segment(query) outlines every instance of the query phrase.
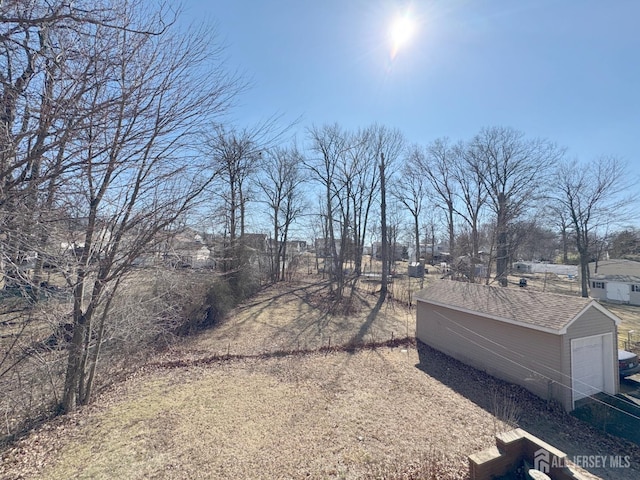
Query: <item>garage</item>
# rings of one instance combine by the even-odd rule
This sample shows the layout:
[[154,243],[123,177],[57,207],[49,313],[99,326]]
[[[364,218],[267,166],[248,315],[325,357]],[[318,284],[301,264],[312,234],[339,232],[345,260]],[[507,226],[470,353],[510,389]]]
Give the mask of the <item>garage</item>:
[[630,300],[630,285],[623,283],[610,281],[606,283],[606,292],[608,300],[617,301],[628,303]]
[[600,392],[615,394],[615,385],[608,379],[614,379],[615,371],[606,371],[611,367],[611,363],[606,361],[611,355],[612,342],[609,334],[579,338],[571,340],[571,356],[574,402],[578,400]]
[[528,289],[496,287],[442,279],[417,293],[417,324],[416,337],[422,342],[466,364],[509,382],[520,385],[546,400],[558,402],[568,411],[574,410],[576,401],[600,392],[615,394],[619,388],[617,369],[617,326],[621,321],[594,299],[547,293]]

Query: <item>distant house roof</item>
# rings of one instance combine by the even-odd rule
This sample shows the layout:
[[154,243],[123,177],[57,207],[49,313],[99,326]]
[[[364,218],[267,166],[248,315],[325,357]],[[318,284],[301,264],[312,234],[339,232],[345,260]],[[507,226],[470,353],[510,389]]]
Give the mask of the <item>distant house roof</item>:
[[419,301],[494,319],[500,321],[550,333],[565,334],[568,327],[588,309],[593,306],[619,325],[620,319],[593,300],[589,298],[548,293],[522,288],[509,288],[490,286],[464,282],[442,280],[416,293],[415,298]]
[[640,276],[640,262],[626,259],[614,259],[610,260],[605,260],[597,262],[597,273],[596,270],[596,262],[592,262],[589,264],[589,268],[591,276],[598,275],[604,275],[608,276],[612,275],[621,276],[633,276],[637,277]]

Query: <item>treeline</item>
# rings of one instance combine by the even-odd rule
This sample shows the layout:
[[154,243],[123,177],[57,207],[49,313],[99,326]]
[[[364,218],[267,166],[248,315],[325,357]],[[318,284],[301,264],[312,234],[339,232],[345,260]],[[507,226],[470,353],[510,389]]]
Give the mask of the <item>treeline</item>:
[[[495,281],[506,287],[510,265],[522,255],[529,259],[555,260],[557,249],[563,261],[580,264],[583,296],[587,296],[588,263],[608,252],[613,255],[626,254],[631,230],[623,231],[623,226],[636,220],[637,193],[630,189],[634,180],[625,163],[616,157],[600,156],[585,162],[570,159],[565,149],[546,139],[532,138],[514,129],[502,127],[483,128],[472,138],[455,142],[447,138],[439,138],[425,145],[408,145],[400,131],[377,124],[353,131],[334,124],[308,128],[302,152],[292,146],[288,158],[295,159],[289,164],[268,163],[266,170],[256,170],[247,176],[261,186],[281,184],[268,176],[269,172],[282,172],[292,186],[288,191],[290,201],[297,198],[293,215],[269,202],[280,197],[273,189],[264,189],[265,196],[235,195],[236,199],[245,199],[239,208],[241,213],[250,201],[267,202],[273,226],[273,237],[282,245],[294,221],[305,220],[311,236],[320,242],[313,247],[325,258],[324,268],[338,297],[342,297],[345,286],[353,285],[362,272],[365,246],[378,242],[381,249],[383,290],[390,263],[392,247],[401,237],[407,240],[416,260],[429,256],[422,245],[443,242],[455,268],[470,281]],[[285,260],[279,252],[274,258],[274,264],[282,265]],[[229,210],[221,209],[228,217]]]

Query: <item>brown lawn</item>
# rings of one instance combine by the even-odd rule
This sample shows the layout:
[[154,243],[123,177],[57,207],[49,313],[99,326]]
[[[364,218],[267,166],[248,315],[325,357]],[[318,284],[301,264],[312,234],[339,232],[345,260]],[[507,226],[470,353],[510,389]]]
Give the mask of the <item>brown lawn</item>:
[[[637,446],[596,432],[563,412],[548,410],[546,404],[519,388],[505,384],[428,348],[400,347],[283,355],[277,350],[314,349],[347,342],[380,341],[413,333],[415,326],[414,312],[400,305],[387,304],[376,313],[374,295],[361,295],[356,314],[349,317],[328,315],[321,285],[309,281],[269,288],[237,310],[218,327],[180,343],[126,381],[113,386],[85,410],[47,423],[2,454],[1,478],[247,478],[258,479],[285,478],[424,478],[428,464],[438,469],[435,478],[466,478],[467,455],[493,445],[493,435],[515,423],[571,455],[631,455],[631,469],[592,469],[604,479],[640,479],[640,452]],[[214,354],[252,355],[248,357],[202,362]]]

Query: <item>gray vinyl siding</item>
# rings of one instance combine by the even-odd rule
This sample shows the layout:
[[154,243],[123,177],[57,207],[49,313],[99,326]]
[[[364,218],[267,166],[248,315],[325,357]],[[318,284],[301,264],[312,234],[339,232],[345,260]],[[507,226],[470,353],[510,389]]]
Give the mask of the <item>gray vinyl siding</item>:
[[[570,388],[571,384],[571,340],[574,339],[598,335],[612,332],[613,342],[617,343],[617,328],[613,320],[595,308],[591,307],[572,323],[567,329],[567,333],[562,336],[562,371],[568,373],[562,382],[565,391],[563,395],[566,403],[564,407],[568,410],[572,409]],[[617,366],[617,344],[613,346],[613,358],[610,360]],[[615,391],[619,392],[619,379],[617,373],[614,378],[615,384]],[[617,372],[617,367],[613,371]]]
[[417,305],[417,338],[428,345],[466,364],[509,382],[521,385],[542,398],[558,398],[563,389],[557,387],[562,381],[562,376],[559,371],[562,363],[562,341],[561,336],[503,322],[419,301]]

